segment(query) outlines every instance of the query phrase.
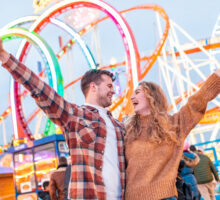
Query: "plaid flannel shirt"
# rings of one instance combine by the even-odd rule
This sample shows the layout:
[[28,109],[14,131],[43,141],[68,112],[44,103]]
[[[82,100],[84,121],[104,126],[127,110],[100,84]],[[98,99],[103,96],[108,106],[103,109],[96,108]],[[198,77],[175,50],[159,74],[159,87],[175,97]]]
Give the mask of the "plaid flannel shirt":
[[[103,155],[105,147],[106,137],[106,126],[104,121],[100,116],[98,110],[89,106],[78,106],[68,102],[54,91],[50,86],[39,79],[40,78],[24,65],[15,59],[11,54],[8,61],[3,65],[11,74],[16,81],[23,85],[28,89],[38,105],[54,123],[60,126],[64,134],[69,147],[72,163],[71,182],[69,186],[69,197],[72,199],[106,199],[106,195],[105,188],[102,177]],[[125,182],[125,166],[124,147],[123,143],[125,131],[123,124],[113,118],[109,111],[109,116],[115,128],[117,140],[117,145],[119,164],[122,193],[122,199],[124,198]]]

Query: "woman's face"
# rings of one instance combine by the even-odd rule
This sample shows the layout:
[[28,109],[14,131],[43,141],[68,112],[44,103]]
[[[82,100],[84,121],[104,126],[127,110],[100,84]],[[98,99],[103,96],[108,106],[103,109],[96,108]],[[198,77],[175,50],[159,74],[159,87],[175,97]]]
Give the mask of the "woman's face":
[[140,84],[134,92],[133,97],[132,95],[131,100],[133,104],[135,113],[137,114],[144,115],[149,115],[150,113],[150,105],[149,101],[146,97],[143,89],[141,85]]

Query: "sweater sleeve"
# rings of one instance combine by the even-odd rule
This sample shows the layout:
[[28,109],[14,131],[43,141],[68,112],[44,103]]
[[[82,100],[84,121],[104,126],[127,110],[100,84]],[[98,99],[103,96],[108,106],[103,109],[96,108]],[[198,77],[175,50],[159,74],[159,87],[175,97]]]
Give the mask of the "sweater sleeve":
[[214,176],[216,181],[219,181],[219,177],[216,169],[212,161],[210,159],[209,161],[210,167],[212,172]]
[[179,112],[174,115],[178,122],[177,122],[179,127],[180,133],[183,134],[184,138],[188,135],[193,128],[197,125],[204,115],[205,113],[208,102],[215,98],[218,95],[220,91],[220,77],[215,73],[213,73],[213,74],[209,76],[202,86],[199,91],[198,91],[190,97],[189,98],[187,103],[181,108]]
[[69,103],[52,88],[47,84],[41,80],[38,76],[23,64],[17,60],[14,56],[10,55],[9,59],[7,61],[3,66],[6,70],[7,69],[12,76],[16,81],[24,86],[27,90],[31,92],[31,95],[35,100],[38,105],[46,114],[53,122],[60,126],[64,126],[68,122],[70,114],[71,115],[75,115],[73,114],[78,112],[77,111],[78,107],[74,104]]

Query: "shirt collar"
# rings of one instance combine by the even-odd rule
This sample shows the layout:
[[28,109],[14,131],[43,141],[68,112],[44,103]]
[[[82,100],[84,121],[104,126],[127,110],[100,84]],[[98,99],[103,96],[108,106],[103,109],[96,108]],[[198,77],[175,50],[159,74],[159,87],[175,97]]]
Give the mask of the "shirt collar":
[[111,112],[107,110],[107,109],[100,106],[95,105],[87,103],[85,103],[85,106],[92,111],[96,111],[97,113],[97,111],[102,112],[106,114],[109,114]]

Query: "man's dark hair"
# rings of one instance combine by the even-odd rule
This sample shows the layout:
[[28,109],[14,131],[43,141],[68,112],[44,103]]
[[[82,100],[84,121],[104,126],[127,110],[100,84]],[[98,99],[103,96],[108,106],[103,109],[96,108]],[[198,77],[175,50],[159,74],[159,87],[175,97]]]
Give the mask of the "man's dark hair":
[[190,145],[189,149],[193,152],[197,151],[197,149],[194,145]]
[[68,164],[67,161],[66,157],[62,156],[60,158],[59,156],[59,161],[58,162],[59,166],[62,165],[67,165]]
[[198,150],[197,149],[198,153],[203,153],[203,151],[199,149]]
[[47,189],[45,188],[49,186],[49,181],[45,181],[44,183],[43,181],[43,186],[44,190]]
[[102,77],[100,76],[105,75],[106,75],[110,77],[112,80],[113,82],[115,79],[114,75],[110,71],[97,69],[93,69],[88,71],[87,71],[83,76],[81,80],[81,89],[85,97],[87,95],[90,83],[93,82],[97,83],[95,84],[100,84],[101,80],[102,82]]

